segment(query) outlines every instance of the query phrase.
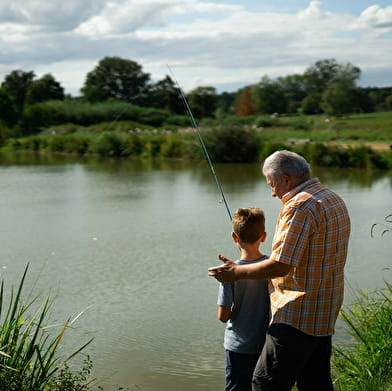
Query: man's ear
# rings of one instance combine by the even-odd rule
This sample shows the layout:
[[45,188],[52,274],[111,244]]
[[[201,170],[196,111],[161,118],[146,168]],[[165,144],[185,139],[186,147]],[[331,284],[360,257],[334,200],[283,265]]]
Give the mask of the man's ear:
[[238,235],[233,231],[232,233],[232,237],[235,243],[238,243],[239,241]]
[[267,236],[267,232],[264,232],[261,237],[260,241],[263,242],[265,241]]
[[283,174],[282,176],[281,174],[281,179],[284,184],[288,184],[291,179],[290,176]]

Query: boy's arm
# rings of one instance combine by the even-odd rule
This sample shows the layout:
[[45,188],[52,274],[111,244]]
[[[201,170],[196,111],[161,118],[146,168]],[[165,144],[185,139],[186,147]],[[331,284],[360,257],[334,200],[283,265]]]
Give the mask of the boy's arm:
[[218,306],[218,311],[217,316],[218,314],[218,318],[221,322],[225,323],[231,318],[232,310],[231,312],[231,307],[227,306]]

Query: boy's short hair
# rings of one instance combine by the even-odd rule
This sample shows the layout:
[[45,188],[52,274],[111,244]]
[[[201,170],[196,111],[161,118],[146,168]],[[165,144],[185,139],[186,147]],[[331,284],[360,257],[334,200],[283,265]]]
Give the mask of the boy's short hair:
[[265,231],[265,218],[264,213],[261,209],[253,207],[248,208],[240,208],[235,212],[233,216],[232,223],[233,230],[236,234],[241,242],[248,243],[253,243],[260,239]]

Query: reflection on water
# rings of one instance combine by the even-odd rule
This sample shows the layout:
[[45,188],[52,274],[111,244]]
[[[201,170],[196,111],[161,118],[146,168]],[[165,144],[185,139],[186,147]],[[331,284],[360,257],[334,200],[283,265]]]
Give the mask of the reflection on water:
[[[214,391],[223,387],[224,355],[222,344],[223,326],[216,318],[217,283],[207,276],[207,268],[215,263],[218,251],[234,259],[238,255],[230,237],[231,225],[206,162],[140,161],[89,159],[65,156],[45,157],[35,154],[18,154],[16,158],[0,156],[0,182],[2,194],[0,198],[1,227],[0,268],[7,284],[16,283],[26,263],[30,261],[30,288],[57,296],[53,316],[58,322],[87,309],[67,338],[65,348],[71,350],[94,335],[94,343],[88,348],[94,362],[94,373],[106,391],[119,385],[146,391],[181,389]],[[391,242],[388,238],[370,237],[371,225],[391,213],[392,190],[390,173],[353,170],[316,170],[313,174],[345,197],[351,215],[353,228],[346,274],[347,283],[354,288],[371,289],[382,286],[384,278],[391,280],[390,260]],[[246,206],[259,206],[266,211],[268,239],[262,249],[267,254],[269,250],[281,201],[270,197],[270,190],[262,178],[259,165],[216,165],[216,170],[232,210]],[[345,302],[351,301],[352,294],[348,289]],[[338,339],[343,335],[339,324]]]

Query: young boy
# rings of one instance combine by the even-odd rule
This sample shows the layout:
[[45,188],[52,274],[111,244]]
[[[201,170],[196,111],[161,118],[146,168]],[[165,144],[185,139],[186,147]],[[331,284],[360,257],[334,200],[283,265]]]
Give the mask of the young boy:
[[[252,391],[251,381],[254,369],[264,344],[266,332],[270,318],[270,304],[267,280],[241,280],[233,283],[220,283],[218,298],[218,319],[224,322],[228,322],[225,330],[224,341],[224,346],[226,350],[226,391]],[[232,236],[241,253],[241,259],[235,262],[240,265],[258,262],[268,259],[268,256],[263,255],[259,250],[260,243],[266,239],[265,224],[265,219],[263,211],[257,208],[240,208],[234,214],[232,222],[233,231]]]

